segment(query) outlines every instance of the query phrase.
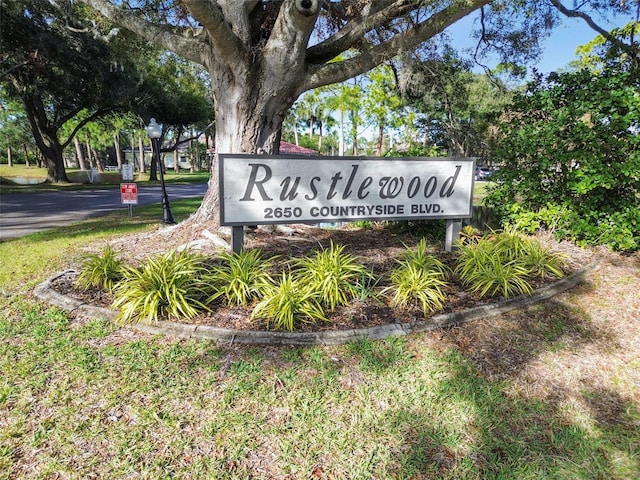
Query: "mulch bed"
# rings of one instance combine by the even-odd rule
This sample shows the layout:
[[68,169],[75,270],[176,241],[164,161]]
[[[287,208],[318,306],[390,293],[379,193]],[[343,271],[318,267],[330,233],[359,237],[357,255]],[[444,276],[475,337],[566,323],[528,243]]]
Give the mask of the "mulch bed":
[[[326,248],[332,243],[345,246],[345,252],[356,256],[366,266],[372,268],[375,276],[383,276],[393,268],[396,258],[407,247],[415,247],[420,239],[408,233],[397,233],[379,224],[367,229],[340,228],[336,229],[322,229],[296,225],[295,233],[287,234],[260,229],[246,234],[246,245],[250,248],[259,248],[266,257],[277,256],[283,261],[293,257],[301,257],[311,254],[320,247]],[[301,332],[357,329],[388,324],[418,321],[426,318],[420,309],[398,309],[390,307],[384,298],[353,301],[348,305],[326,313],[329,322],[299,323],[296,330]],[[264,320],[250,320],[252,307],[228,307],[220,305],[215,307],[212,312],[204,313],[190,320],[180,319],[171,320],[192,324],[244,330],[265,330],[267,326]],[[111,305],[113,298],[109,293],[97,290],[80,291],[75,286],[76,274],[70,273],[57,278],[53,286],[58,292],[92,305],[107,308]],[[447,290],[447,302],[444,310],[432,314],[457,312],[476,306],[498,302],[503,298],[478,299],[453,278]],[[592,254],[567,243],[558,243],[548,236],[541,236],[540,241],[551,248],[564,254],[567,261],[566,273],[570,274],[590,262]],[[158,241],[148,236],[119,242],[113,249],[132,260],[156,254]],[[165,238],[162,244],[167,250],[186,243],[191,235],[180,230]],[[433,253],[450,267],[454,266],[455,254],[447,253],[434,242]],[[555,279],[534,282],[533,287],[538,288]],[[126,244],[130,249],[124,251]]]

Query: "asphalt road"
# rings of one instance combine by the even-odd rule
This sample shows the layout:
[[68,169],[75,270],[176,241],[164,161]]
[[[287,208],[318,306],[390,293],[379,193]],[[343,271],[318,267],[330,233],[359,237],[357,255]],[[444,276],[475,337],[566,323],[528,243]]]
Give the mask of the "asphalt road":
[[[87,218],[99,216],[120,209],[128,210],[128,206],[121,204],[120,189],[86,190],[12,194],[0,194],[0,242],[9,239],[63,225],[74,223]],[[169,200],[183,198],[203,196],[208,188],[206,183],[200,184],[168,184],[166,188]],[[161,186],[138,187],[138,205],[161,202]]]

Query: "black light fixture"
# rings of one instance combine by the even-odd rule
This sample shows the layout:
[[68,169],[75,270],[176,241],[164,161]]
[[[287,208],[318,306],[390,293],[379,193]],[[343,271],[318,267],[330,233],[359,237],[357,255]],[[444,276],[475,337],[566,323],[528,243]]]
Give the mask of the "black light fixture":
[[151,118],[149,124],[146,128],[147,133],[152,143],[152,152],[156,159],[158,171],[160,178],[162,193],[162,203],[163,213],[162,224],[177,224],[171,212],[164,179],[164,172],[161,164],[160,155],[159,140],[162,135],[162,125],[156,122],[155,118]]

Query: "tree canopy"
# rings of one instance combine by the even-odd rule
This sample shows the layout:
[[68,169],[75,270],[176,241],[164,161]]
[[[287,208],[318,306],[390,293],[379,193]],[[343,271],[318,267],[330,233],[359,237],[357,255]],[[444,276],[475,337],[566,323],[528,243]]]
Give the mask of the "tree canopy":
[[[557,22],[559,1],[488,0],[353,0],[331,1],[309,0],[142,0],[123,2],[112,0],[79,0],[94,8],[111,22],[138,34],[152,43],[205,66],[210,75],[216,118],[216,148],[218,152],[277,152],[282,124],[287,111],[300,94],[314,88],[343,81],[368,71],[393,57],[401,56],[440,34],[456,22],[478,10],[481,14],[481,27],[478,35],[479,47],[497,50],[504,59],[536,55],[537,40]],[[217,169],[214,168],[208,194],[195,220],[207,221],[218,216]],[[599,0],[586,0],[580,11],[632,11],[631,2],[606,2]]]
[[[1,82],[5,87],[2,91],[4,96],[18,100],[22,107],[37,145],[47,165],[49,181],[67,181],[62,152],[87,125],[113,113],[131,112],[145,119],[157,117],[178,139],[187,125],[197,124],[203,130],[214,115],[208,99],[201,67],[172,53],[159,49],[140,37],[124,29],[111,29],[109,23],[96,18],[96,13],[87,6],[64,2],[42,2],[30,0],[1,3],[2,35]],[[119,144],[118,131],[103,132],[97,123],[91,135],[86,131],[84,137],[96,140],[102,133]],[[115,155],[120,163],[119,147]],[[138,121],[140,128],[145,121]]]
[[63,149],[71,140],[74,132],[66,139],[60,139],[59,134],[63,126],[70,120],[80,116],[79,128],[87,122],[123,105],[136,87],[136,80],[127,64],[114,58],[107,43],[103,39],[89,36],[73,28],[48,2],[18,1],[0,3],[0,17],[2,21],[2,39],[1,74],[0,78],[10,98],[18,99],[23,106],[36,143],[46,162],[49,181],[67,181],[62,155]]
[[499,79],[472,72],[470,63],[463,60],[449,49],[443,56],[421,61],[412,61],[405,64],[401,82],[401,89],[404,95],[423,115],[422,121],[431,139],[432,144],[441,142],[446,145],[451,156],[489,156],[491,139],[490,130],[510,97],[506,87]]

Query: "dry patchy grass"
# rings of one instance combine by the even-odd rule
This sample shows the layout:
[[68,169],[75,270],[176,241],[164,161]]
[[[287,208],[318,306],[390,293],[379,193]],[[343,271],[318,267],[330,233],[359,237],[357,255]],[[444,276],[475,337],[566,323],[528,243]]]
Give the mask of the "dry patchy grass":
[[640,257],[595,250],[601,264],[584,285],[542,304],[495,318],[447,330],[376,342],[364,341],[337,347],[291,348],[223,346],[202,342],[153,337],[114,327],[98,319],[71,319],[56,310],[44,308],[22,297],[0,299],[0,478],[134,478],[379,479],[598,478],[635,479],[640,475]]

